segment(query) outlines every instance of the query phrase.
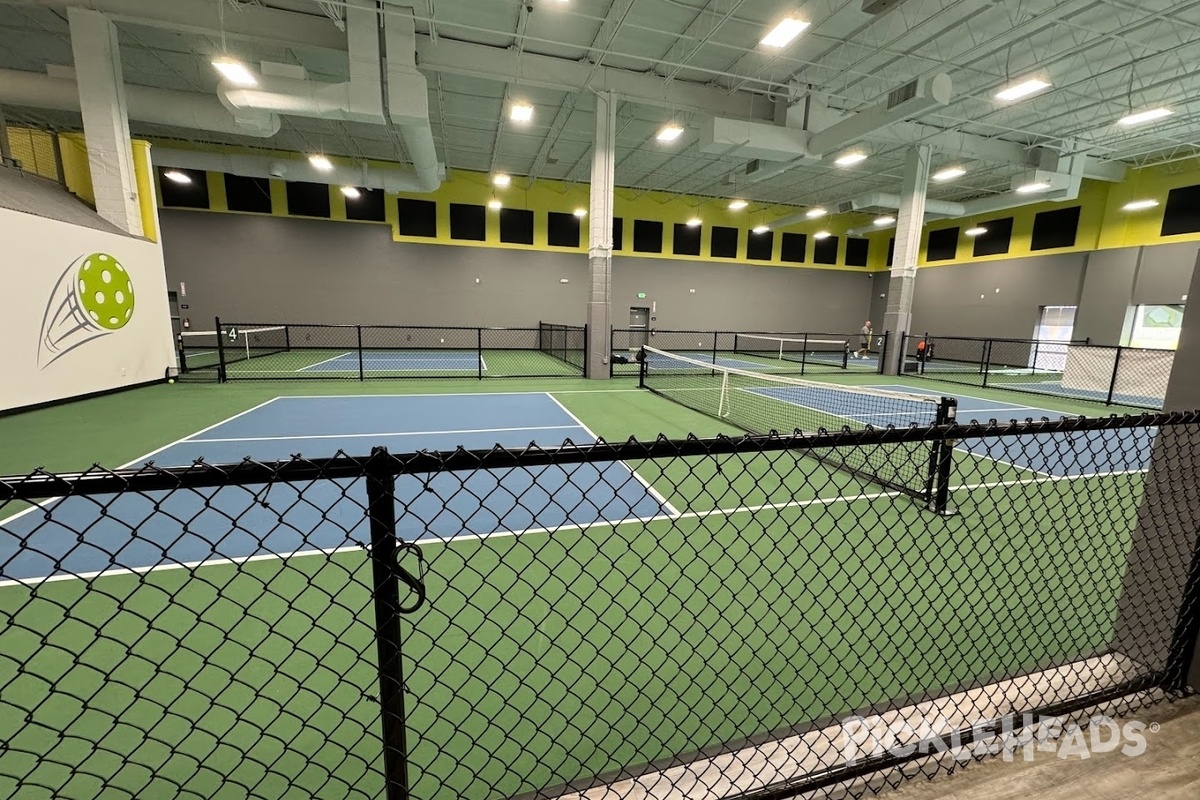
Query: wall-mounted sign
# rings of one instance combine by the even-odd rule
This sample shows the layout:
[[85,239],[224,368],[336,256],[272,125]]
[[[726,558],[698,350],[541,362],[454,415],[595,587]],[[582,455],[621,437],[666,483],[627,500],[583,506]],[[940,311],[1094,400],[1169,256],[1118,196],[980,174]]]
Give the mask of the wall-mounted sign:
[[644,292],[638,292],[637,294],[637,298],[640,299],[645,299],[648,295]]

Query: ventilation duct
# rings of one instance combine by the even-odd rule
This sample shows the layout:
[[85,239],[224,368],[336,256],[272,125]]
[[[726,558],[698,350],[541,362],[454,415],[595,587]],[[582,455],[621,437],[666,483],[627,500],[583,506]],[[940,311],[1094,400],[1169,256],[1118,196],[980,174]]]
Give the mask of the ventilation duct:
[[424,193],[423,183],[416,173],[405,169],[374,166],[364,163],[358,166],[333,165],[333,170],[319,171],[306,160],[279,158],[275,157],[174,149],[157,147],[151,149],[154,166],[220,172],[247,177],[296,181],[384,190],[388,193]]
[[718,117],[708,117],[700,126],[698,147],[703,153],[779,162],[790,162],[808,155],[807,145],[809,134],[803,130],[759,122]]
[[826,154],[865,137],[888,126],[949,103],[953,92],[953,83],[948,75],[941,73],[932,76],[919,78],[891,92],[885,101],[848,117],[810,136],[808,142],[809,151],[816,154]]
[[[280,117],[267,111],[248,111],[233,115],[217,99],[207,95],[158,89],[127,84],[125,90],[128,118],[141,122],[237,135],[268,138],[279,132]],[[80,108],[78,84],[73,79],[15,70],[0,70],[0,103],[35,108],[78,112]]]
[[416,36],[414,19],[409,13],[385,15],[385,41],[387,56],[387,109],[390,120],[397,125],[406,150],[422,187],[421,191],[430,192],[437,189],[444,178],[444,166],[438,162],[429,113],[427,79],[415,68]]

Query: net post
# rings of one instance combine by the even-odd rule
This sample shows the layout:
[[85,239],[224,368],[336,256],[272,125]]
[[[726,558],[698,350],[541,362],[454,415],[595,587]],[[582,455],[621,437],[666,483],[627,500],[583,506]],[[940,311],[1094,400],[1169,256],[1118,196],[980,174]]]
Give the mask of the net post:
[[400,583],[397,567],[397,543],[395,505],[395,478],[389,466],[387,448],[375,447],[366,465],[367,514],[369,519],[371,538],[369,555],[372,566],[373,598],[378,663],[386,800],[405,800],[409,797],[403,669],[399,620],[400,608]]
[[[842,369],[847,370],[849,360],[851,341],[847,340],[842,353]],[[870,341],[868,337],[868,346],[867,353],[869,356],[870,350]]]
[[219,383],[223,383],[227,381],[226,365],[224,342],[219,315],[214,318],[217,341],[218,361],[217,377]]
[[1031,365],[1033,374],[1036,375],[1038,371],[1039,340],[1034,339],[1033,344],[1032,363]]
[[982,387],[986,387],[987,385],[994,339],[987,339],[984,345],[981,365],[982,383]]
[[[801,357],[801,369],[800,374],[802,375],[806,374],[807,357],[808,349],[808,334],[806,331],[803,335],[803,339]],[[780,348],[780,361],[783,361],[783,343],[781,339]]]
[[716,366],[718,359],[718,338],[719,334],[717,331],[713,331],[712,358],[712,363]]
[[362,325],[356,325],[358,362],[360,383],[365,381],[364,356],[362,334]]
[[186,356],[185,341],[182,331],[176,335],[176,341],[178,364],[180,374],[185,374],[187,371]]
[[545,352],[544,336],[546,322],[543,321],[539,321],[538,336],[538,350]]
[[[949,500],[953,464],[954,440],[949,438],[936,440],[932,450],[933,484],[929,510],[941,516],[950,516],[957,513]],[[949,425],[956,421],[957,402],[955,398],[943,397],[939,400],[936,422],[938,426]]]
[[1116,348],[1112,374],[1106,398],[1106,405],[1112,405],[1115,392],[1115,387],[1117,382],[1122,351],[1123,347],[1119,345]]
[[[590,329],[589,324],[585,322],[583,329],[583,351],[584,355],[582,369],[582,377],[586,378],[589,377],[588,370],[588,361],[586,354],[590,352]],[[609,360],[611,363],[611,351]]]
[[[482,328],[476,328],[477,338],[476,346],[477,356],[477,373],[478,379],[482,380],[483,379],[482,332]],[[565,359],[565,350],[564,352],[564,361]]]
[[615,376],[615,363],[613,357],[616,352],[616,334],[617,334],[615,326],[610,326],[609,347],[609,355],[608,359],[609,373],[609,377],[611,378]]
[[739,336],[741,335],[737,332],[734,332],[733,337],[733,353],[737,355],[741,354]]
[[[648,365],[648,357],[644,347],[640,347],[638,351],[640,357],[639,364],[639,388],[645,388],[645,382]],[[611,369],[611,359],[610,361],[610,371]]]
[[[882,337],[882,342],[876,370],[877,374],[883,374],[885,362],[890,343],[891,332],[886,329]],[[901,370],[900,374],[903,375],[903,359],[901,362]]]
[[285,323],[284,327],[285,349],[286,352],[290,352],[291,348],[290,343],[290,325]]

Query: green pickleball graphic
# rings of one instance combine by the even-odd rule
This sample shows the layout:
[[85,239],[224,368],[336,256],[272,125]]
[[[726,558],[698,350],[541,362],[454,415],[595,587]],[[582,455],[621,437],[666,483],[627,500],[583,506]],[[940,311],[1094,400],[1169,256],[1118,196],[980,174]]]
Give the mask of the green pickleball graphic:
[[130,277],[122,265],[113,257],[104,253],[94,253],[84,258],[77,276],[80,305],[94,323],[107,330],[117,330],[125,326],[131,318],[134,307],[134,291]]

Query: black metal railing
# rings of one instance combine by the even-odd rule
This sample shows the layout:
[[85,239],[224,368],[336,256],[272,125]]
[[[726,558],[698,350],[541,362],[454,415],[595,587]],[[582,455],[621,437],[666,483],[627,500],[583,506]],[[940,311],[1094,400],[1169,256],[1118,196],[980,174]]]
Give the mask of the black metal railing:
[[196,381],[283,380],[340,380],[363,381],[373,379],[583,377],[587,328],[540,323],[527,328],[497,327],[299,324],[229,322],[216,318],[213,332],[187,332],[178,337],[177,348],[181,379]]
[[648,346],[694,358],[703,358],[719,366],[781,374],[837,373],[846,371],[875,372],[879,369],[878,358],[884,341],[881,335],[869,337],[866,354],[861,352],[861,337],[859,333],[833,332],[791,332],[696,330],[664,330],[637,328],[613,328],[610,339],[611,360],[610,376],[636,377],[639,373],[635,356],[640,347]]
[[1137,408],[1162,409],[1173,364],[1174,351],[1091,344],[1089,340],[1057,341],[1025,339],[978,338],[917,334],[903,336],[904,368],[908,374],[950,383],[992,388]]
[[[633,797],[651,786],[686,794],[697,785],[727,785],[726,796],[787,797],[887,770],[889,775],[954,768],[944,748],[960,761],[1013,743],[1007,733],[1104,703],[1112,714],[1130,713],[1148,700],[1185,695],[1198,622],[1197,512],[1191,496],[1176,487],[1200,462],[1200,412],[1121,417],[876,429],[796,436],[668,440],[394,455],[377,448],[368,456],[56,474],[41,471],[0,480],[0,779],[10,796],[127,798],[232,792],[240,797],[469,798],[551,797],[605,783],[610,797]],[[857,449],[927,459],[925,448],[896,449],[914,441],[954,446],[953,514],[930,514],[910,497],[860,480],[815,454]],[[882,726],[891,718],[910,723],[891,740],[866,738],[848,754],[846,726]],[[936,709],[933,734],[918,734],[921,709]]]

